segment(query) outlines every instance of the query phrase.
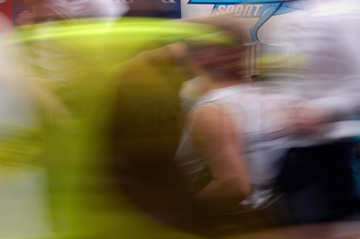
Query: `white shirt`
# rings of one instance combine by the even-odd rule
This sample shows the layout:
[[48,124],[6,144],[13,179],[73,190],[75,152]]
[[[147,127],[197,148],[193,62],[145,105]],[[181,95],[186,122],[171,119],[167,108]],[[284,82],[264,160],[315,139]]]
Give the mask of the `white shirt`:
[[[279,174],[281,156],[291,147],[292,137],[287,131],[284,131],[290,123],[284,113],[284,107],[296,102],[297,98],[290,98],[286,96],[263,96],[260,89],[248,85],[241,84],[207,92],[197,103],[194,108],[201,107],[207,105],[218,108],[222,111],[228,114],[232,121],[237,136],[239,136],[239,146],[244,151],[252,186],[252,192],[246,199],[241,202],[242,206],[249,209],[257,209],[269,203],[274,194],[273,190],[271,186],[275,178]],[[188,181],[190,185],[194,187],[201,171],[205,168],[207,164],[205,160],[193,144],[191,136],[192,132],[192,125],[187,125],[177,152],[176,159],[176,163],[180,170]],[[240,146],[243,142],[240,138],[244,140],[245,144]]]
[[344,119],[360,113],[360,33],[360,5],[358,1],[350,0],[304,0],[306,9],[297,11],[288,22],[278,28],[276,32],[278,41],[285,45],[297,58],[300,54],[306,57],[303,65],[297,65],[293,67],[293,73],[301,72],[304,77],[295,79],[294,78],[293,82],[304,97],[309,101],[309,106],[320,107],[330,110],[333,116],[337,119]]

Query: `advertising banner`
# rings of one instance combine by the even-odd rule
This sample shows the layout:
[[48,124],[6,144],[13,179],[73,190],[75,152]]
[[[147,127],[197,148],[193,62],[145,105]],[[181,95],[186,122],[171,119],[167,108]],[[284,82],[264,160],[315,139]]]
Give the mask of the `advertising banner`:
[[301,2],[290,0],[181,0],[181,9],[183,18],[205,16],[213,14],[226,13],[232,14],[249,27],[249,33],[253,41],[267,42],[270,34],[277,22],[284,20],[290,14],[303,7]]

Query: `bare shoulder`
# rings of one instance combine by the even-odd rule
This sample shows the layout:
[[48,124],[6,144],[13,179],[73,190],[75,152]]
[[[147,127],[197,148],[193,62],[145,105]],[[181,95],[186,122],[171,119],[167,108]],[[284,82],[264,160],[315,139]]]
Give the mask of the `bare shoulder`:
[[[193,110],[188,116],[188,121],[194,126],[193,131],[194,138],[195,142],[199,142],[216,141],[223,141],[225,138],[234,137],[235,130],[235,126],[227,112],[225,112],[222,108],[215,106],[205,106]],[[236,126],[236,127],[238,131],[238,126]]]

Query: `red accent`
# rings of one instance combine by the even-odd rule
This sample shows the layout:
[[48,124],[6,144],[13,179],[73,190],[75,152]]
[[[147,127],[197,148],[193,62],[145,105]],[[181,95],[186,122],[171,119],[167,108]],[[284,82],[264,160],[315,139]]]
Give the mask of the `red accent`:
[[1,3],[0,4],[0,12],[8,19],[11,24],[12,22],[12,0],[5,0],[5,2]]

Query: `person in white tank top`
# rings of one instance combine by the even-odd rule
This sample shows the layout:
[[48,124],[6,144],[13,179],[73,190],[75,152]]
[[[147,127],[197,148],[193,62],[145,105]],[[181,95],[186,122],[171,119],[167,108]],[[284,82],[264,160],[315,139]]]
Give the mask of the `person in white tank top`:
[[[277,164],[281,154],[291,147],[288,138],[294,129],[286,108],[298,103],[298,99],[282,97],[261,96],[260,88],[252,87],[250,77],[245,75],[246,69],[238,63],[241,59],[244,51],[244,44],[249,42],[245,34],[238,37],[240,45],[230,46],[215,45],[190,47],[195,60],[204,71],[203,76],[208,80],[207,91],[189,113],[184,133],[175,161],[194,191],[195,196],[201,205],[215,212],[226,213],[242,210],[250,210],[265,207],[273,200],[276,195],[273,190],[272,184],[276,174]],[[204,184],[202,189],[196,189],[202,171],[208,167],[212,178]]]
[[[262,96],[257,87],[239,80],[238,84],[211,90],[204,94],[193,108],[176,157],[178,166],[185,176],[194,191],[199,190],[204,182],[198,177],[209,167],[213,175],[213,170],[217,170],[217,159],[223,168],[225,163],[229,163],[229,168],[223,173],[231,177],[231,172],[238,176],[239,184],[247,194],[234,204],[230,211],[259,209],[268,205],[277,196],[272,186],[279,170],[280,158],[291,146],[292,133],[291,121],[287,118],[286,107],[299,101],[294,98]],[[217,157],[213,165],[205,158],[207,154]],[[238,158],[238,162],[227,162],[226,157]],[[210,145],[203,145],[202,132],[208,137],[204,140]],[[244,171],[242,179],[237,170]],[[231,149],[231,145],[237,148],[236,152]],[[227,186],[218,186],[223,190]],[[241,184],[247,182],[246,186]]]

